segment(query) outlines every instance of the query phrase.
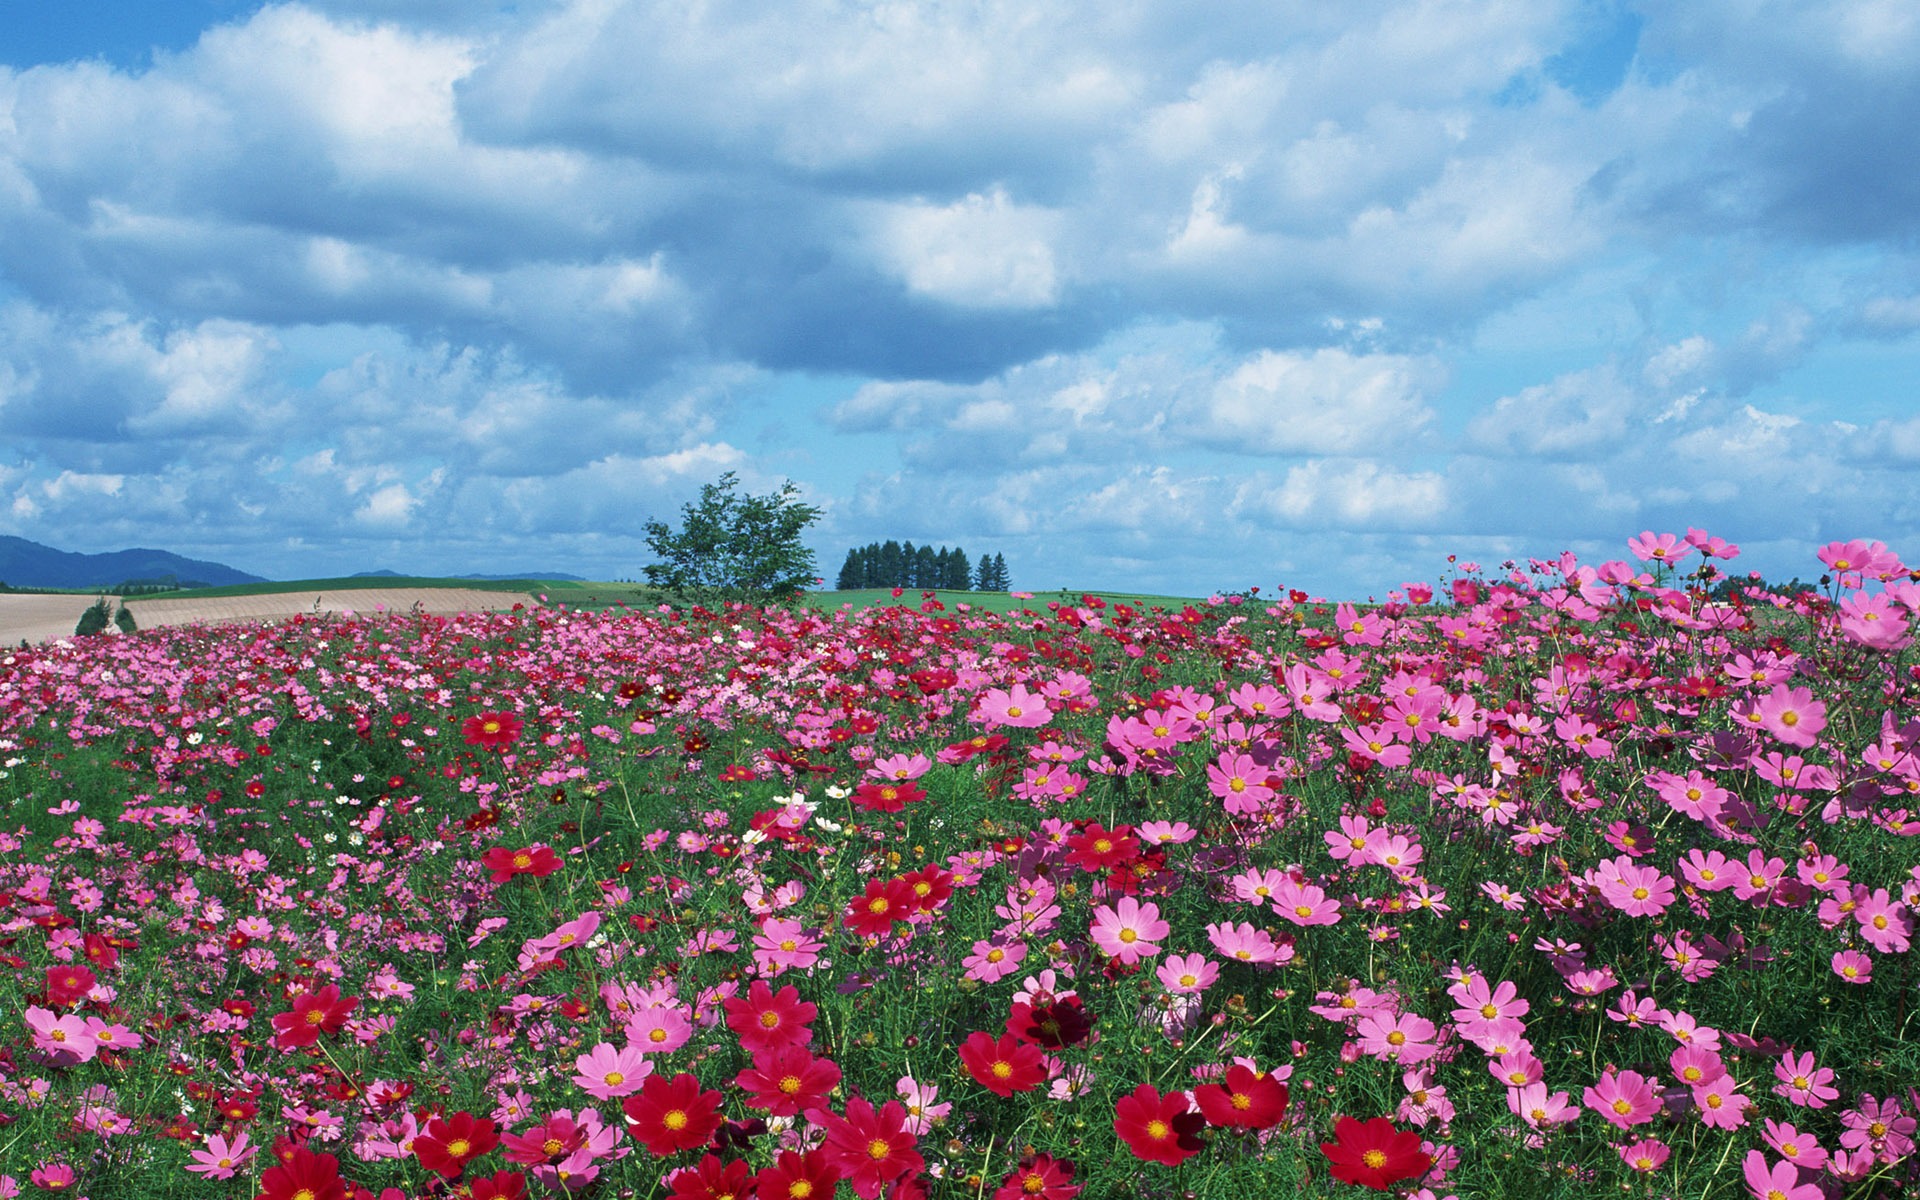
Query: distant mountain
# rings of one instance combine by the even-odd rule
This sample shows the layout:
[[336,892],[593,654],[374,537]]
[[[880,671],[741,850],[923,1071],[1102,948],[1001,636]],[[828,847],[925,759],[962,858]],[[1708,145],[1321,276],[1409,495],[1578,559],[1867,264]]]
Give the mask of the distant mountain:
[[[585,582],[584,577],[560,572],[523,572],[498,574],[469,573],[441,576],[436,578],[463,579],[487,581],[518,580],[524,579]],[[403,573],[388,569],[356,572],[351,578],[407,577]]]
[[126,584],[171,584],[184,587],[221,586],[262,582],[266,579],[217,563],[189,559],[163,550],[140,548],[94,554],[61,551],[18,537],[0,536],[0,582],[17,587],[82,588],[111,588]]

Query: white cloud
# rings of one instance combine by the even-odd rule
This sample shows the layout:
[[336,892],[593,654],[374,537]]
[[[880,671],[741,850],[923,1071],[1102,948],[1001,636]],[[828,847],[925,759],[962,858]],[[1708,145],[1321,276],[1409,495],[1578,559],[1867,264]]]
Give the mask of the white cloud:
[[1355,355],[1338,348],[1321,348],[1309,354],[1265,350],[1247,359],[1211,387],[1198,437],[1222,446],[1250,453],[1351,454],[1413,442],[1435,415],[1424,401],[1443,374],[1433,361],[1395,355]]
[[1446,528],[1451,516],[1448,483],[1436,472],[1404,472],[1370,459],[1316,459],[1290,469],[1277,485],[1261,476],[1239,487],[1234,512],[1259,522],[1294,527],[1349,530]]
[[1467,430],[1470,441],[1487,450],[1553,459],[1581,459],[1619,448],[1646,413],[1648,399],[1623,382],[1612,364],[1563,374],[1548,383],[1531,386],[1496,401],[1490,410],[1472,419]]
[[917,203],[887,206],[875,215],[871,238],[882,263],[914,292],[962,307],[1016,309],[1048,307],[1058,300],[1060,283],[1051,242],[1058,218],[1041,207],[1016,205],[1002,188],[985,193],[973,193],[954,203],[940,206]]

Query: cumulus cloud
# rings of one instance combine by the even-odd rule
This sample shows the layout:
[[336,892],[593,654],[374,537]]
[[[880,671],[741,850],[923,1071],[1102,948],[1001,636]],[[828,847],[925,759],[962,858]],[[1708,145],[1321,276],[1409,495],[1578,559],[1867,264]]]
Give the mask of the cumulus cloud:
[[1435,416],[1425,401],[1441,373],[1436,363],[1395,355],[1354,355],[1342,349],[1322,347],[1309,354],[1265,350],[1245,360],[1212,387],[1203,408],[1201,438],[1254,453],[1352,454],[1413,441]]

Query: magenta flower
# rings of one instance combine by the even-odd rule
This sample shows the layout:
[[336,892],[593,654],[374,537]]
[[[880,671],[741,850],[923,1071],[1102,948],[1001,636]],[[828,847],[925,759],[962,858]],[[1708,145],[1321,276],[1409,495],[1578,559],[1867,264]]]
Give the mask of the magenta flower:
[[1872,958],[1859,950],[1843,950],[1835,953],[1832,958],[1831,963],[1834,973],[1845,982],[1853,984],[1868,984],[1872,979]]
[[787,969],[805,969],[814,966],[824,945],[823,941],[807,933],[801,922],[769,915],[753,939],[753,953],[756,964],[762,971],[774,976]]
[[214,1179],[223,1180],[231,1178],[255,1156],[258,1148],[249,1144],[248,1134],[242,1130],[231,1142],[220,1134],[209,1135],[206,1148],[190,1151],[192,1162],[187,1165],[186,1170]]
[[1605,1072],[1596,1084],[1585,1089],[1583,1095],[1585,1104],[1618,1128],[1626,1130],[1652,1121],[1662,1108],[1658,1092],[1651,1081],[1633,1071]]
[[1837,1074],[1833,1069],[1817,1066],[1812,1052],[1799,1053],[1789,1050],[1775,1063],[1774,1072],[1780,1083],[1772,1090],[1797,1105],[1816,1109],[1825,1107],[1839,1096],[1838,1090],[1831,1085]]
[[1782,743],[1803,748],[1815,746],[1820,732],[1826,727],[1826,705],[1814,698],[1810,689],[1793,687],[1783,683],[1774,686],[1766,696],[1760,698],[1755,705],[1757,723]]
[[652,1068],[640,1049],[632,1046],[621,1048],[608,1043],[601,1043],[576,1059],[577,1073],[572,1080],[596,1099],[612,1099],[628,1096],[640,1091]]
[[1011,689],[992,688],[980,698],[976,712],[990,728],[1005,726],[1028,728],[1043,726],[1051,720],[1052,713],[1044,696],[1027,690],[1023,684],[1016,683]]
[[1433,1056],[1437,1049],[1434,1040],[1437,1030],[1434,1023],[1416,1014],[1401,1014],[1373,1013],[1361,1018],[1356,1029],[1361,1051],[1377,1059],[1409,1065],[1420,1063]]
[[25,1010],[24,1017],[32,1035],[35,1048],[56,1056],[56,1065],[69,1065],[93,1060],[99,1046],[82,1018],[74,1014],[60,1015],[50,1010],[29,1005]]
[[1198,953],[1183,955],[1170,955],[1158,968],[1155,975],[1170,993],[1178,995],[1196,994],[1203,991],[1218,979],[1219,966]]
[[1853,914],[1860,925],[1862,937],[1877,950],[1886,953],[1904,953],[1910,946],[1911,920],[1904,905],[1890,897],[1888,889],[1880,888],[1873,891],[1870,897],[1859,902]]
[[1124,965],[1132,965],[1142,958],[1157,955],[1161,948],[1156,939],[1165,937],[1170,931],[1170,923],[1160,919],[1158,906],[1152,903],[1142,904],[1130,896],[1124,896],[1114,908],[1102,905],[1095,909],[1094,918],[1089,935],[1102,952],[1121,961]]
[[1824,1193],[1817,1183],[1800,1183],[1800,1169],[1791,1162],[1778,1162],[1769,1167],[1764,1153],[1755,1148],[1747,1153],[1743,1166],[1744,1177],[1756,1200],[1822,1200]]

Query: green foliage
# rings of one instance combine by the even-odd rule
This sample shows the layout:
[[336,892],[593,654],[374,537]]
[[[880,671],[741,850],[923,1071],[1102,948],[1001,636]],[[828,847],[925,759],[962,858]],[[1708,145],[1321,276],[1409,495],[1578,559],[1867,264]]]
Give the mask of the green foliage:
[[817,507],[801,502],[797,485],[786,480],[778,492],[760,496],[738,494],[737,474],[729,471],[715,483],[704,485],[698,500],[683,506],[681,527],[676,530],[657,520],[645,523],[648,547],[661,561],[644,567],[648,583],[697,601],[731,599],[760,602],[786,597],[811,585],[816,575],[813,552],[803,544],[802,533],[822,515]]
[[112,609],[107,599],[103,595],[83,612],[75,628],[75,636],[84,636],[102,633],[107,629],[113,618]]
[[969,557],[963,548],[920,546],[876,542],[849,550],[837,579],[837,588],[844,591],[892,587],[962,591],[971,588],[973,576]]
[[133,633],[137,631],[137,625],[131,612],[122,603],[118,607],[113,618],[114,625],[123,633]]

